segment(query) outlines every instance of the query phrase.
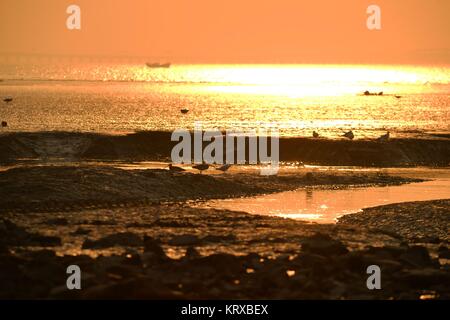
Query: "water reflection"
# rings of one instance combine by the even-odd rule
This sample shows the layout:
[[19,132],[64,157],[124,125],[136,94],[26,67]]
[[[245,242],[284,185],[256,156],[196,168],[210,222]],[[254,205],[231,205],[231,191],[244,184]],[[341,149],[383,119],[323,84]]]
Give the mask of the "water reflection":
[[309,188],[286,192],[249,198],[218,200],[207,202],[206,206],[214,208],[248,212],[254,214],[269,215],[321,223],[334,223],[338,217],[346,214],[358,212],[364,208],[401,202],[433,200],[450,198],[450,179],[444,178],[436,180],[399,186],[355,188],[332,190]]

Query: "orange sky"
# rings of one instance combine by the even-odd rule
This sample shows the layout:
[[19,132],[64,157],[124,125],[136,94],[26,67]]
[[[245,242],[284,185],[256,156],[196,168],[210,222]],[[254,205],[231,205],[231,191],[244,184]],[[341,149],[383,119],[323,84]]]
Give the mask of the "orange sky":
[[[152,57],[173,62],[216,63],[388,63],[450,64],[450,0],[444,0],[313,0],[112,0],[0,0],[0,53],[53,54]],[[66,29],[66,7],[70,4],[78,4],[82,10],[82,31],[70,31]],[[382,31],[369,31],[366,27],[366,7],[371,4],[378,4],[382,10]]]

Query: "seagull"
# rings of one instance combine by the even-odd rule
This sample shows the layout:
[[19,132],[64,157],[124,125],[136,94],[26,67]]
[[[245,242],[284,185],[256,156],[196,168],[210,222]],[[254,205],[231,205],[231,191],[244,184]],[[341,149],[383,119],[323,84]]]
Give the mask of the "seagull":
[[172,164],[168,164],[170,165],[168,166],[170,171],[177,172],[182,172],[186,170],[182,168],[177,166],[173,166]]
[[378,138],[377,137],[377,141],[382,142],[387,142],[385,141],[389,140],[390,136],[390,134],[388,131],[387,133],[383,135]]
[[3,128],[8,126],[8,125],[6,121],[2,121],[1,123],[1,127]]
[[224,164],[224,165],[216,169],[223,172],[229,171],[227,170],[233,165],[231,164]]
[[312,134],[314,138],[318,138],[319,136],[319,134],[315,131],[313,131],[313,134]]
[[189,111],[189,109],[185,108],[184,108],[180,110],[182,114],[187,114]]
[[13,98],[11,97],[6,97],[6,99],[5,97],[3,101],[7,103],[14,101],[13,100]]
[[345,137],[351,140],[353,140],[354,136],[353,132],[351,130],[343,134],[343,137]]
[[191,167],[194,169],[196,169],[200,171],[200,173],[203,171],[208,169],[209,168],[209,164],[206,164],[202,163],[204,164],[199,164]]

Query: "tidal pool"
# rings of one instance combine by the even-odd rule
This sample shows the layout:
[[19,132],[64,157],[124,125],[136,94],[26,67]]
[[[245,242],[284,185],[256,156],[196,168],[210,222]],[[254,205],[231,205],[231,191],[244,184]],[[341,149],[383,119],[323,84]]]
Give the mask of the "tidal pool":
[[[450,176],[441,177],[428,181],[397,186],[373,187],[360,187],[337,189],[314,187],[301,188],[297,190],[246,198],[215,200],[208,201],[200,205],[212,208],[247,212],[251,214],[269,215],[320,223],[335,223],[340,216],[358,212],[365,208],[396,203],[415,201],[424,201],[450,198]],[[423,172],[428,174],[418,174],[416,170],[410,175],[423,178],[434,176],[433,172]],[[401,174],[408,176],[406,171]]]

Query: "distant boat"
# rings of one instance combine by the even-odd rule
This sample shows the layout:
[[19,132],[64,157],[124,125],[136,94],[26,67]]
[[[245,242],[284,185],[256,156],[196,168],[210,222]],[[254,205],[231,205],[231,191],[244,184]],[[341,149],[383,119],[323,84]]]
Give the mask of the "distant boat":
[[382,96],[384,94],[383,91],[377,93],[373,93],[369,91],[366,91],[362,94],[365,96]]
[[184,108],[180,110],[182,114],[187,114],[189,111],[189,109],[185,108]]
[[6,99],[5,97],[3,101],[7,103],[14,101],[13,100],[13,98],[11,97],[6,97]]
[[171,64],[172,63],[163,63],[165,64],[157,63],[146,63],[147,67],[152,68],[170,68]]

